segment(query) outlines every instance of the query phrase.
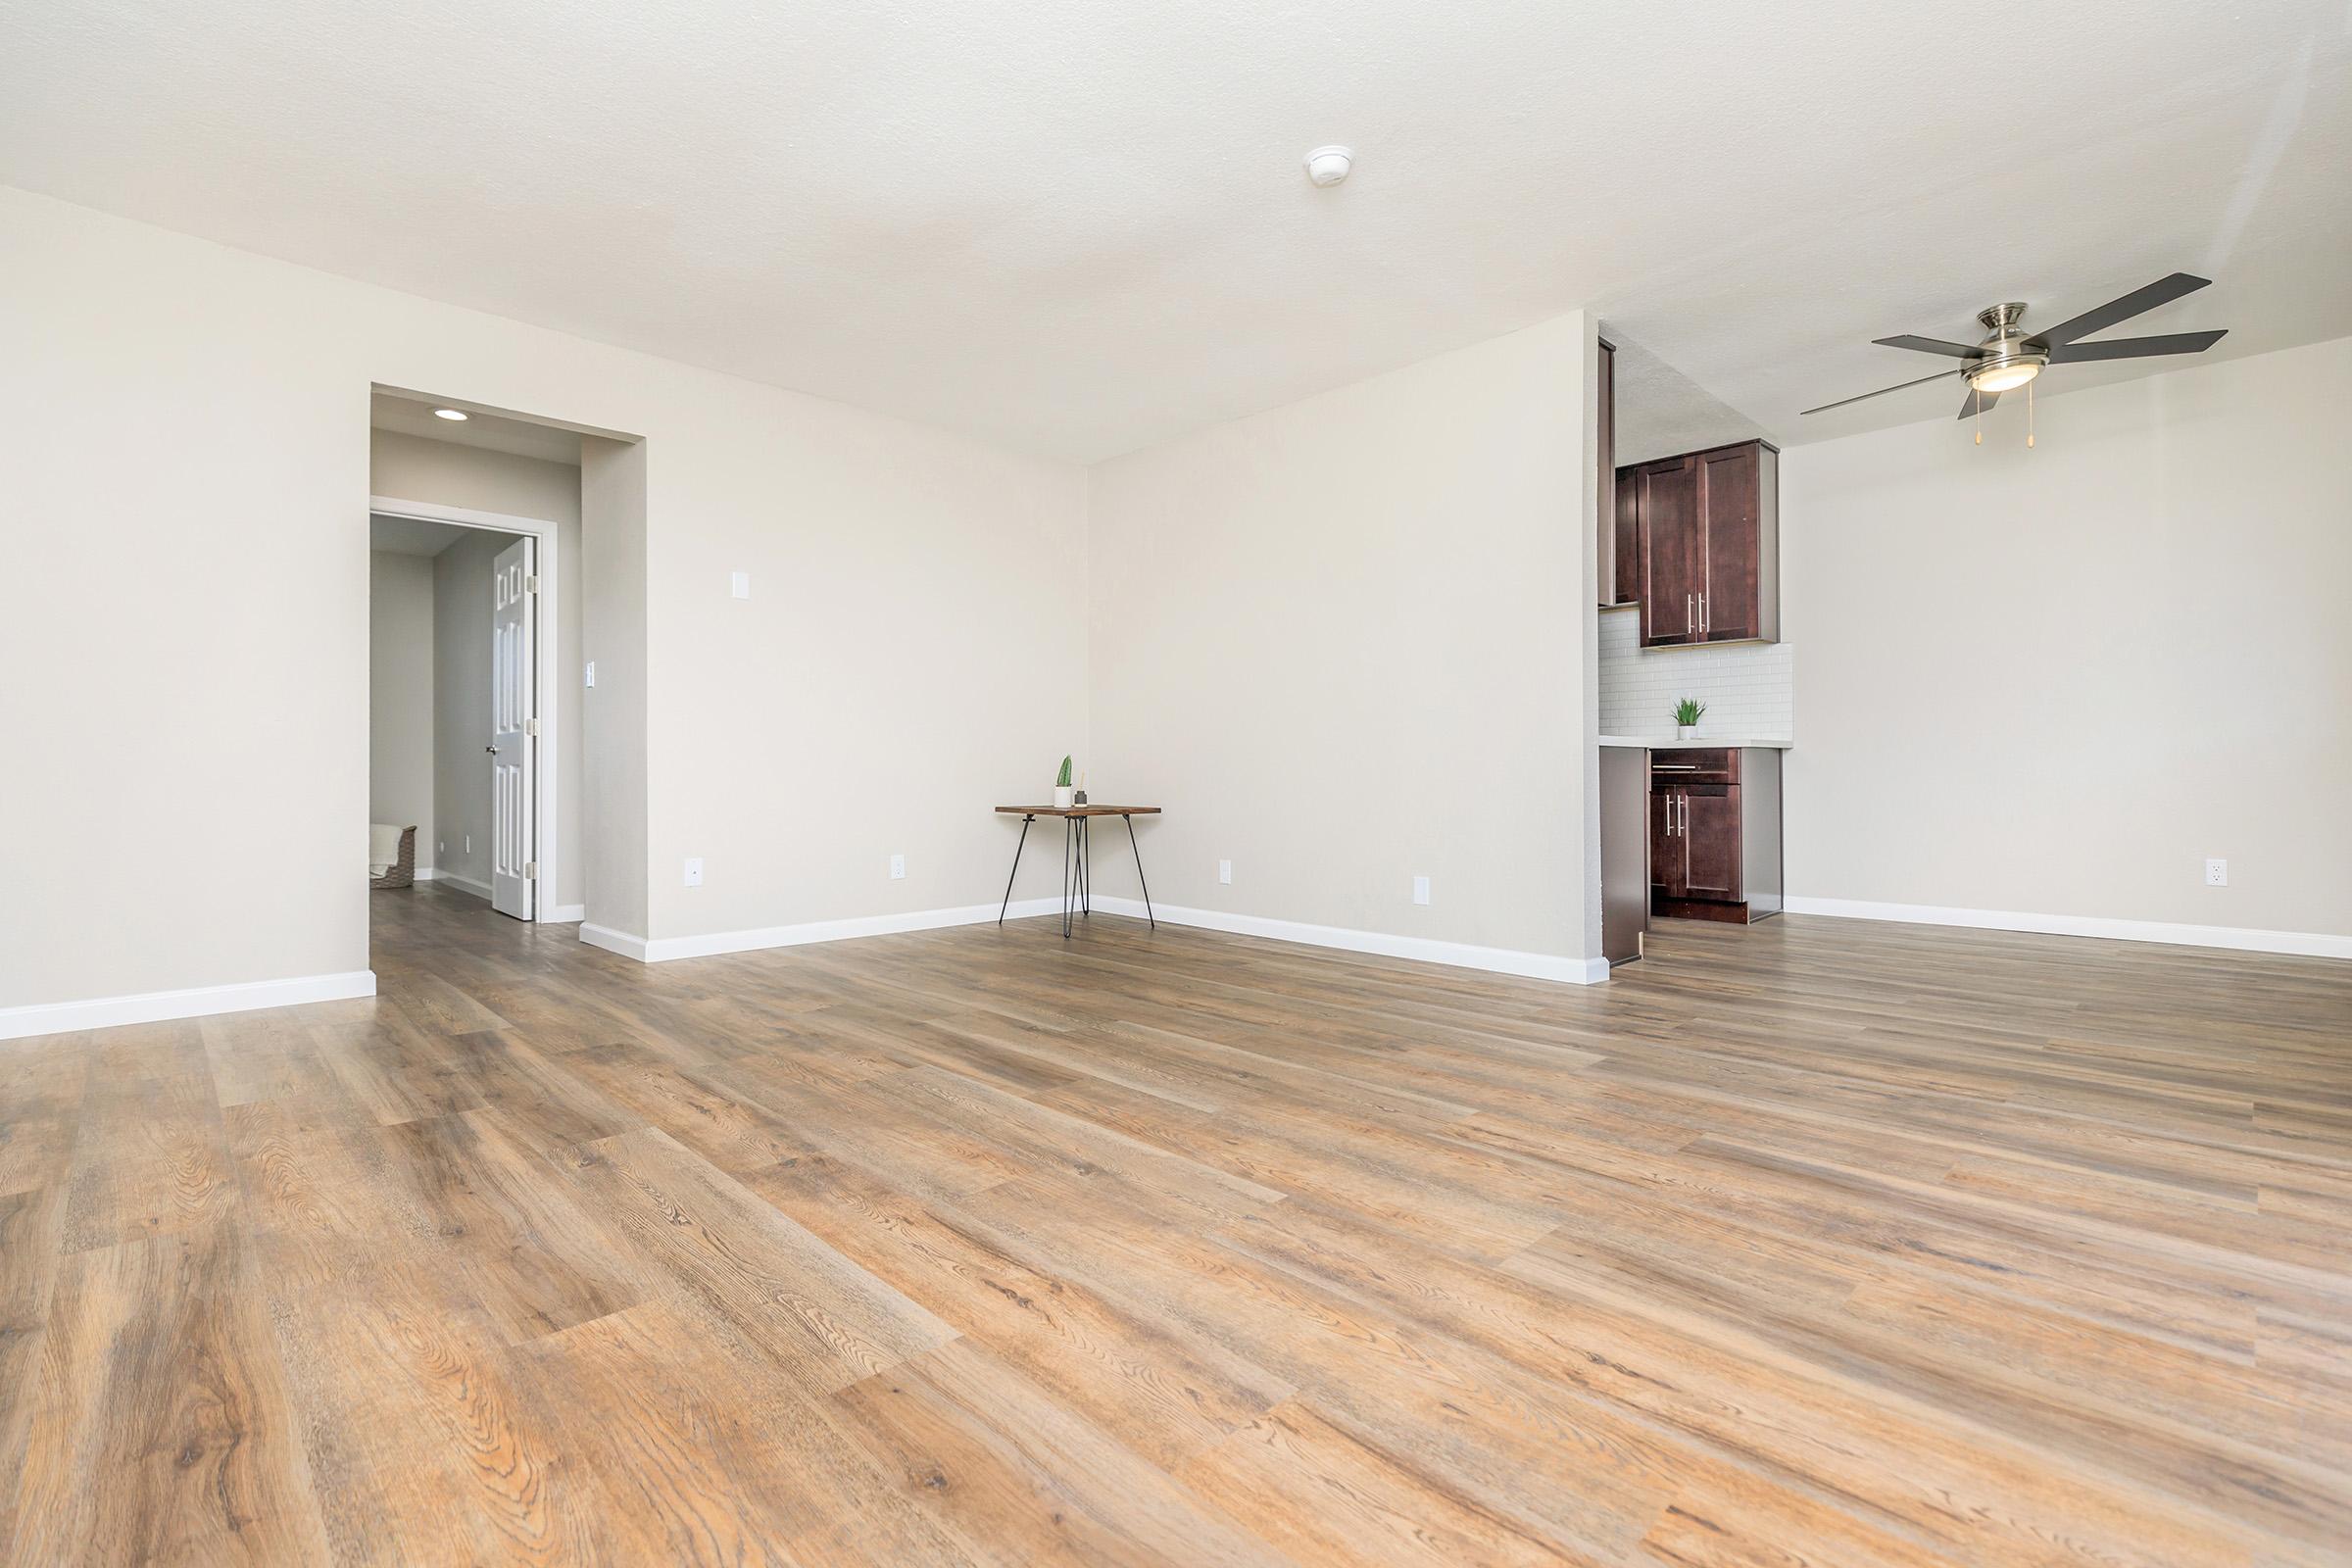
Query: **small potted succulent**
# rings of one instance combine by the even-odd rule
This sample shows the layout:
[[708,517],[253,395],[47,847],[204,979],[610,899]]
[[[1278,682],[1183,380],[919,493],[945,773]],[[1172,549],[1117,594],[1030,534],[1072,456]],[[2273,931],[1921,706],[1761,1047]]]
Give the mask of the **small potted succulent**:
[[1073,759],[1066,755],[1061,762],[1054,791],[1054,805],[1056,808],[1067,809],[1074,804],[1075,793],[1072,781]]
[[1678,739],[1687,741],[1693,738],[1696,734],[1701,717],[1706,710],[1706,705],[1693,699],[1684,698],[1675,705],[1674,713]]

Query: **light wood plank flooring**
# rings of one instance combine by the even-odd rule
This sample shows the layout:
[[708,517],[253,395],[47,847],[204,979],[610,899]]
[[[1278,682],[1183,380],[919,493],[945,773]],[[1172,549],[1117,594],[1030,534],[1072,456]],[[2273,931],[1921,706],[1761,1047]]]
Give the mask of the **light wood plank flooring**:
[[2340,1565],[2352,1560],[2352,965],[1821,920],[1672,928],[1610,986],[1584,991],[1096,917],[1066,946],[1049,919],[644,967],[430,887],[373,898],[379,999],[0,1045],[0,1534],[9,1563],[1324,1563]]

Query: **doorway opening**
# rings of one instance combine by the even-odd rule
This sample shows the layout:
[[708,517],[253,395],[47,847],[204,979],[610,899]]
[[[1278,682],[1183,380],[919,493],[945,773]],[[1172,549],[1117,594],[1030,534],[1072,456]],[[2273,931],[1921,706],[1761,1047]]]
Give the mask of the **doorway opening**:
[[369,885],[383,895],[433,887],[482,900],[495,912],[524,921],[578,921],[584,916],[576,818],[581,738],[560,699],[556,671],[579,626],[576,590],[568,583],[579,533],[579,435],[479,412],[463,421],[440,419],[432,406],[377,392],[371,423]]

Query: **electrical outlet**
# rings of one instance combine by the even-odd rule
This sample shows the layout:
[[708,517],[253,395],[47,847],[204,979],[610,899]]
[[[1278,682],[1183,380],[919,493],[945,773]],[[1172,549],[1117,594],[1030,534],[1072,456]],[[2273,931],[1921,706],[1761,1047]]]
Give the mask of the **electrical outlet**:
[[1231,884],[1233,880],[1233,862],[1229,859],[1219,859],[1218,864],[1218,881],[1222,884]]
[[700,858],[687,858],[683,863],[683,885],[687,887],[701,887],[704,881],[704,860]]
[[590,661],[585,663],[584,670],[584,685],[588,688],[594,688],[596,684],[596,662]]
[[2215,887],[2224,887],[2228,885],[2228,863],[2226,858],[2210,858],[2205,860],[2205,885]]
[[1427,875],[1415,875],[1412,880],[1412,903],[1417,906],[1428,906],[1431,902],[1431,881]]
[[892,879],[904,879],[906,873],[906,857],[902,854],[895,854],[890,857],[889,865],[889,874]]

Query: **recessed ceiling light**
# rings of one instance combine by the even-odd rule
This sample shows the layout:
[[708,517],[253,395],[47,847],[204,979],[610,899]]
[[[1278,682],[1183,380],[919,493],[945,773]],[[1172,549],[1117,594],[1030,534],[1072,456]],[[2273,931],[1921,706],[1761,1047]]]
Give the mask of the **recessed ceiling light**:
[[439,408],[433,411],[436,417],[456,421],[465,421],[469,417],[467,414],[459,410],[451,408]]

